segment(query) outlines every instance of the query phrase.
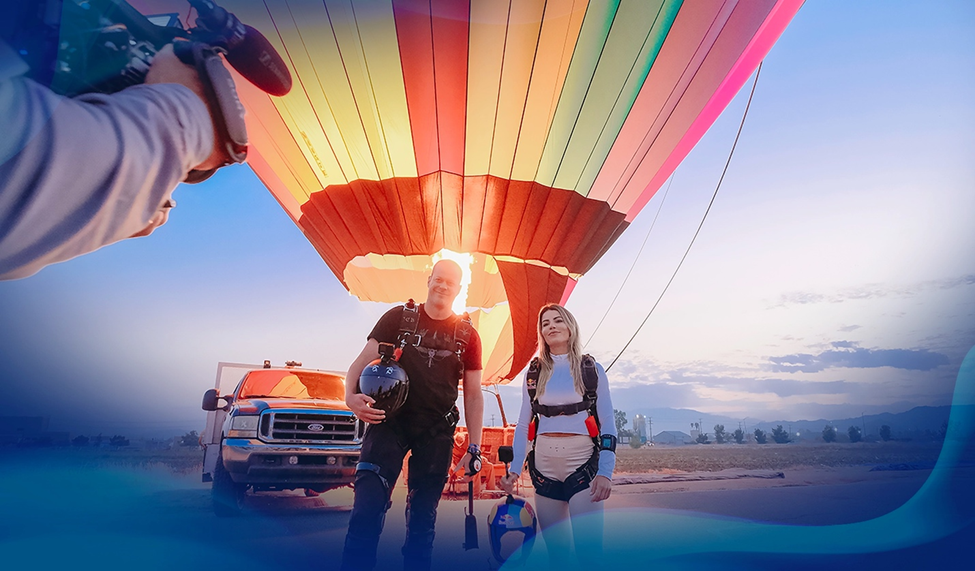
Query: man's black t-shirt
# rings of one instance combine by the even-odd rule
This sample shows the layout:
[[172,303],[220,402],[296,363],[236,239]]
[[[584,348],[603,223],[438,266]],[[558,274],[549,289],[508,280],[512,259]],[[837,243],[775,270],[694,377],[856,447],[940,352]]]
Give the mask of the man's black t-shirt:
[[[428,426],[436,422],[453,407],[458,395],[458,382],[461,378],[461,368],[455,352],[454,331],[461,318],[455,315],[443,320],[435,320],[428,316],[421,303],[418,308],[419,318],[416,332],[420,337],[420,347],[409,345],[405,348],[399,361],[409,377],[409,393],[404,405],[394,416],[410,420],[407,422]],[[403,306],[390,309],[380,319],[367,337],[382,343],[396,343],[400,330]],[[472,328],[472,332],[464,352],[463,370],[470,371],[481,370],[481,343],[478,333]]]

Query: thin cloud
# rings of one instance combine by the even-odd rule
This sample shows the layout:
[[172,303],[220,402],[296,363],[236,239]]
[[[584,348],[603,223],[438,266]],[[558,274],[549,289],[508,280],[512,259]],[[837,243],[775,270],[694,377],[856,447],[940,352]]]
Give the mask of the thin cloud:
[[629,401],[631,397],[643,400],[650,399],[656,402],[668,402],[667,406],[692,406],[701,402],[703,398],[695,392],[695,388],[723,389],[728,391],[756,395],[773,394],[782,398],[800,395],[848,394],[865,388],[862,383],[843,380],[827,381],[818,381],[776,378],[755,378],[751,376],[730,376],[728,368],[714,362],[710,370],[705,369],[700,363],[691,367],[675,368],[665,371],[658,370],[652,374],[632,374],[628,376],[629,383],[624,386],[617,385],[613,390],[614,400]]
[[847,326],[839,328],[838,331],[843,332],[851,332],[857,329],[859,329],[862,327],[859,325],[849,325],[851,326]]
[[789,397],[799,395],[830,394],[848,394],[861,384],[847,381],[801,381],[790,379],[763,379],[740,384],[741,389],[751,392],[771,393],[781,397]]
[[[975,285],[975,274],[967,274],[959,277],[925,281],[898,287],[885,284],[867,284],[829,294],[816,292],[788,292],[781,295],[777,301],[770,307],[783,307],[793,305],[803,305],[823,303],[841,303],[849,301],[876,299],[890,297],[910,297],[926,291],[955,289],[953,288]],[[842,327],[841,331],[852,331],[860,326],[851,326],[850,330]]]
[[887,367],[915,371],[929,371],[938,367],[949,364],[950,360],[946,355],[924,349],[868,349],[857,347],[855,343],[844,341],[832,343],[833,348],[817,354],[795,354],[769,358],[772,372],[794,372],[814,373],[830,368],[872,368]]

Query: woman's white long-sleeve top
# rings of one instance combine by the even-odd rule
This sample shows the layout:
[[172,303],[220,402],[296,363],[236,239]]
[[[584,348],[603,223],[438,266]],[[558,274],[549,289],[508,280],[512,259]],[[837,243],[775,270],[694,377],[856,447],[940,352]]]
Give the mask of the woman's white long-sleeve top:
[[[554,367],[552,376],[546,384],[544,392],[537,395],[539,404],[548,405],[560,405],[576,403],[582,401],[582,395],[575,390],[567,355],[553,355]],[[514,436],[513,448],[514,456],[511,468],[512,473],[521,474],[530,444],[527,439],[528,425],[532,417],[531,404],[526,383],[523,383],[523,399],[518,422]],[[539,415],[537,434],[554,433],[563,433],[589,435],[585,422],[589,412],[585,410],[575,414],[550,417]],[[596,410],[600,425],[601,434],[617,435],[614,413],[607,378],[602,366],[596,363],[598,377]],[[616,460],[616,454],[607,450],[601,450],[599,454],[599,465],[597,474],[611,479]]]

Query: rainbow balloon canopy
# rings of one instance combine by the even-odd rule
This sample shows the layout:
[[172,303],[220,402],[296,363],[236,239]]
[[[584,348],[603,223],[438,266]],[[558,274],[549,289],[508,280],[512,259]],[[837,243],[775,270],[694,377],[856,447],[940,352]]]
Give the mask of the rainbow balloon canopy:
[[[222,0],[220,4],[266,35],[286,61],[296,82],[286,97],[271,97],[237,77],[251,141],[249,164],[348,290],[363,301],[393,302],[424,298],[433,257],[444,250],[470,254],[470,280],[466,301],[484,343],[484,383],[505,382],[523,369],[536,349],[535,318],[542,304],[566,301],[576,281],[606,252],[741,88],[801,6],[803,0],[354,0]],[[195,16],[178,0],[133,1],[145,14],[179,11],[192,23]]]

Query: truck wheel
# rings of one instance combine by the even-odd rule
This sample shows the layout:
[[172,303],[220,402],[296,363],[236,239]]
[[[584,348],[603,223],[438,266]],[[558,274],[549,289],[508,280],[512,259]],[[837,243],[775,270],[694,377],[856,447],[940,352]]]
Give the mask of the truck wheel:
[[247,487],[246,484],[239,484],[233,481],[223,464],[222,454],[219,454],[213,474],[212,495],[213,512],[220,517],[230,517],[239,516],[242,511]]

